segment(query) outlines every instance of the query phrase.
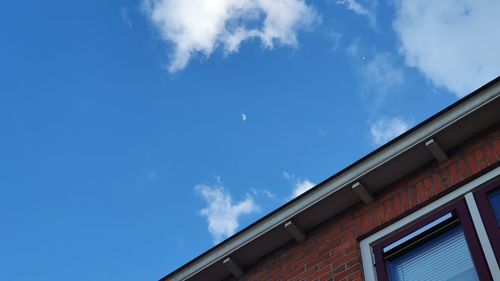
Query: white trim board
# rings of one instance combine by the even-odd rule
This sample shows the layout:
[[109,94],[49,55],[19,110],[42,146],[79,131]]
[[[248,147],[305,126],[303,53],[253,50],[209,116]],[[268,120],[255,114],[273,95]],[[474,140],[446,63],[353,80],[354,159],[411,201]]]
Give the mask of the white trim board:
[[494,253],[484,225],[479,212],[476,202],[472,193],[466,193],[465,197],[474,226],[474,227],[479,238],[480,243],[487,262],[489,268],[494,280],[500,280],[500,269]]
[[[360,242],[360,246],[364,276],[365,276],[365,281],[377,281],[376,275],[372,261],[372,249],[371,245],[376,241],[408,225],[422,217],[438,209],[448,203],[467,194],[477,187],[484,184],[500,175],[500,167],[498,167],[493,170],[473,180],[459,188],[424,207],[401,219],[364,239]],[[488,266],[493,277],[493,281],[500,281],[500,272],[497,266],[490,266],[492,263],[496,265],[496,260],[493,254],[493,262],[488,262]],[[481,245],[486,256],[489,260],[492,257],[488,255],[493,253],[488,241],[485,245],[482,241]],[[480,218],[476,218],[476,221],[473,218],[474,226],[479,235],[484,235],[477,229],[482,227],[484,231],[484,226]],[[472,216],[475,209],[467,204]]]
[[454,124],[467,117],[471,113],[479,111],[488,104],[500,97],[500,81],[496,81],[465,101],[442,113],[407,135],[402,137],[381,150],[332,178],[324,182],[302,196],[297,200],[285,206],[280,210],[256,224],[226,241],[172,273],[161,279],[167,281],[186,280],[196,275],[205,269],[217,263],[258,239],[260,237],[268,234],[271,230],[281,226],[285,223],[329,196],[335,196],[336,192],[366,175],[383,165],[404,154]]

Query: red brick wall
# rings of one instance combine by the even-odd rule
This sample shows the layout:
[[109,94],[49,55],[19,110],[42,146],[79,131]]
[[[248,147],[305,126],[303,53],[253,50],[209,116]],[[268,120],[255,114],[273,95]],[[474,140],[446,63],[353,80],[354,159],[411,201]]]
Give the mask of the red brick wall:
[[469,141],[459,149],[451,153],[450,157],[447,161],[440,163],[432,163],[416,171],[377,194],[373,203],[366,205],[361,203],[330,219],[308,234],[308,238],[302,243],[291,242],[260,261],[248,270],[241,280],[286,280],[307,281],[311,280],[346,281],[363,280],[362,266],[359,241],[368,235],[376,231],[431,202],[500,164],[500,126],[497,125]]

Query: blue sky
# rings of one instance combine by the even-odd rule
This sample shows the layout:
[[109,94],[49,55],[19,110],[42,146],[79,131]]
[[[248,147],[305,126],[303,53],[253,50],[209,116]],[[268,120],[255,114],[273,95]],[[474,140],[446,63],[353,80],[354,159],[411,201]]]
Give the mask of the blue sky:
[[500,74],[500,37],[492,35],[494,26],[500,26],[498,0],[445,0],[441,1],[379,0],[330,0],[312,1],[290,0],[233,0],[23,1],[4,0],[0,15],[0,281],[51,280],[156,280],[267,213]]

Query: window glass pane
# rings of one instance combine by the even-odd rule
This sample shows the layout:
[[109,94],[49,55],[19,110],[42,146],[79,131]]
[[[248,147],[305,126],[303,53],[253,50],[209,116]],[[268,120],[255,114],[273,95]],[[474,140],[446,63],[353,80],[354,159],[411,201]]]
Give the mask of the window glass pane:
[[500,189],[497,190],[492,192],[493,193],[488,194],[488,197],[494,212],[496,216],[497,222],[500,226]]
[[479,280],[465,238],[461,225],[454,227],[423,243],[403,254],[387,261],[388,270],[391,281],[474,281]]

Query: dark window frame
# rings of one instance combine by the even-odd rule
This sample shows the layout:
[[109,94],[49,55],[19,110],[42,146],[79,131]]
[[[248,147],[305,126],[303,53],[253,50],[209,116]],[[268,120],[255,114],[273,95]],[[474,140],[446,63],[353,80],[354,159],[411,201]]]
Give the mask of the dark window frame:
[[373,253],[375,258],[376,268],[376,274],[379,281],[390,281],[385,260],[383,249],[416,231],[426,226],[449,213],[452,213],[459,221],[463,229],[465,238],[470,251],[473,262],[478,274],[479,280],[484,281],[492,281],[492,279],[486,260],[483,254],[482,249],[466,204],[465,200],[463,198],[455,202],[442,208],[431,214],[425,216],[409,226],[403,228],[395,233],[391,234],[373,246]]
[[500,180],[499,180],[489,185],[474,192],[474,198],[478,207],[479,212],[488,237],[494,252],[497,262],[500,262],[500,239],[497,238],[500,237],[500,226],[498,222],[488,197],[488,193],[500,188]]

